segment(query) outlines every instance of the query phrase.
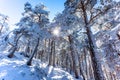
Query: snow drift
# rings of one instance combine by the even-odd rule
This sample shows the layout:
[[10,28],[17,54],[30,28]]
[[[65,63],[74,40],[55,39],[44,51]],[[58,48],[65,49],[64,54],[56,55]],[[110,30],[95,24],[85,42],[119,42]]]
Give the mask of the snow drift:
[[4,54],[6,53],[2,54],[4,53],[0,53],[0,80],[75,80],[70,74],[58,68],[53,68],[52,66],[48,67],[45,63],[43,63],[38,60],[33,60],[33,62],[32,66],[27,66],[26,64],[27,58],[24,57],[18,53],[15,54],[14,58],[10,59]]

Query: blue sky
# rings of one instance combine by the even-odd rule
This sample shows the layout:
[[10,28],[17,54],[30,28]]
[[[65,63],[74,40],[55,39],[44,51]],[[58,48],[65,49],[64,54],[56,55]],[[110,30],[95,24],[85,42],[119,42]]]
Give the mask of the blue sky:
[[64,2],[67,0],[0,0],[0,13],[7,15],[10,17],[10,22],[13,24],[19,21],[22,16],[21,13],[24,12],[24,3],[26,2],[30,2],[32,6],[33,5],[34,6],[39,3],[43,3],[46,7],[47,6],[49,12],[50,10],[50,14],[49,17],[51,21],[55,15],[59,12],[63,11],[64,7]]

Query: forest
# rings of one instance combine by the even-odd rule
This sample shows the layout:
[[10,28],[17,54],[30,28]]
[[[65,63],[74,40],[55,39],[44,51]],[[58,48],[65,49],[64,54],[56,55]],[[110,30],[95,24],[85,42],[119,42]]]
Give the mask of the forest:
[[24,12],[20,14],[23,15],[22,16],[18,23],[16,22],[15,26],[18,26],[12,30],[10,30],[9,21],[9,16],[5,15],[0,12],[0,80],[120,80],[120,0],[67,0],[63,3],[64,5],[64,10],[56,15],[52,21],[50,21],[49,16],[50,11],[47,10],[47,6],[41,3],[34,6],[31,5],[31,3],[27,2],[24,5]]

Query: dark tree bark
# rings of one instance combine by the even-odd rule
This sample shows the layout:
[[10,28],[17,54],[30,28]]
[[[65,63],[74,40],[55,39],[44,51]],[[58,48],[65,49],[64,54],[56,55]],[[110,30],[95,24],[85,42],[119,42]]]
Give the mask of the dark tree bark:
[[76,78],[80,78],[79,77],[76,66],[76,61],[75,54],[76,54],[74,50],[73,43],[74,43],[73,40],[72,35],[69,35],[68,37],[70,44],[70,48],[71,52],[70,52],[72,59],[73,64],[73,68],[75,75]]
[[24,56],[27,57],[31,56],[29,55],[30,53],[30,41],[28,39],[28,42],[25,48]]
[[88,19],[85,7],[84,3],[81,1],[82,8],[84,20],[85,24],[86,32],[88,38],[88,42],[90,51],[90,55],[92,60],[92,65],[93,67],[95,80],[105,80],[103,73],[101,73],[102,69],[100,64],[98,62],[96,58],[96,50],[95,52],[96,47],[94,43],[95,43],[93,39],[93,37],[90,26],[89,25]]
[[39,45],[39,39],[38,37],[37,43],[33,51],[31,56],[27,62],[27,65],[31,66],[33,57],[34,57],[35,53],[37,53],[37,49]]
[[80,75],[82,75],[83,80],[85,80],[85,77],[82,70],[81,65],[81,59],[79,58],[81,58],[78,52],[77,51],[77,55],[79,60],[78,61],[79,67],[79,71]]
[[53,44],[54,44],[53,40],[51,41],[50,42],[50,47],[51,45],[49,57],[49,62],[48,66],[52,65],[53,61]]
[[12,58],[13,57],[15,52],[17,48],[18,42],[20,38],[22,35],[22,34],[19,36],[18,37],[15,41],[15,45],[13,45],[13,49],[12,50],[8,55],[9,58]]
[[0,35],[1,33],[3,28],[3,24],[0,29]]
[[55,40],[53,43],[53,64],[54,68],[56,64],[55,65],[56,61],[56,57],[55,48],[56,50],[55,45]]

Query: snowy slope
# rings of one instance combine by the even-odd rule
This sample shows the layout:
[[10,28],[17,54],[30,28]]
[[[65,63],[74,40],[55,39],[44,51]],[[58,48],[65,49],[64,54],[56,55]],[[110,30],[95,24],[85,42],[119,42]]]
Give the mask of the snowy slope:
[[49,67],[48,68],[46,64],[39,62],[41,61],[35,60],[34,59],[32,66],[27,66],[26,63],[27,59],[23,58],[22,55],[18,55],[18,52],[17,55],[13,56],[15,57],[11,59],[7,58],[7,56],[5,54],[1,53],[0,54],[0,80],[75,80],[70,74],[58,68]]

